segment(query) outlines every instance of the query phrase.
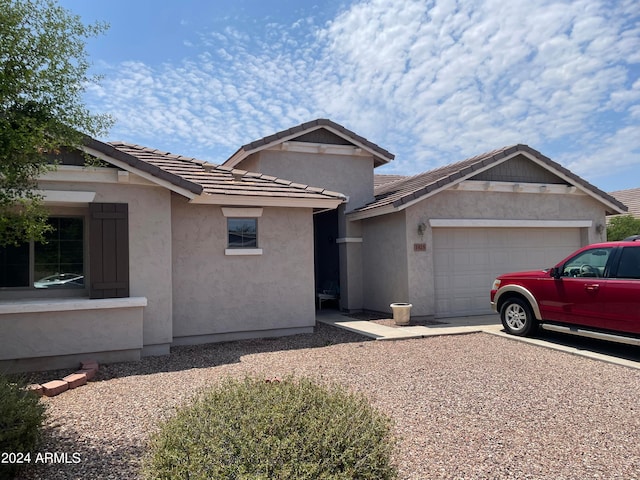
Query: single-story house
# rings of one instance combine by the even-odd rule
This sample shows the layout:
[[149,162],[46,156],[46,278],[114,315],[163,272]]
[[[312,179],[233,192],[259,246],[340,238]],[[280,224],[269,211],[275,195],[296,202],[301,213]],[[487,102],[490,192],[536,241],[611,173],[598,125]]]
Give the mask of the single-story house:
[[315,324],[313,212],[334,209],[345,200],[342,194],[258,173],[252,173],[125,143],[108,144],[87,138],[83,151],[102,161],[103,166],[87,168],[80,153],[64,154],[57,169],[43,176],[38,183],[56,229],[46,245],[27,244],[0,250],[3,275],[0,290],[0,371],[51,369],[77,365],[78,360],[89,357],[105,362],[135,360],[144,355],[168,354],[170,346],[237,339],[311,332]]
[[90,356],[102,362],[134,360],[142,356],[167,354],[171,346],[310,332],[314,327],[317,295],[328,288],[339,297],[339,309],[389,311],[390,302],[412,302],[414,316],[472,315],[489,312],[488,291],[494,275],[509,270],[547,266],[582,245],[605,238],[605,215],[624,213],[626,206],[528,146],[518,144],[414,176],[374,176],[374,169],[394,160],[390,152],[330,120],[318,119],[244,145],[221,165],[121,142],[104,143],[87,137],[82,150],[103,163],[97,167],[86,167],[80,152],[65,152],[57,169],[41,177],[39,184],[55,228],[46,245],[32,244],[0,249],[0,333],[0,370],[14,371],[75,366],[78,360]]
[[[393,155],[329,120],[320,119],[278,133],[243,146],[223,164],[293,179],[303,183],[319,184],[346,195],[348,200],[336,210],[316,214],[316,285],[339,279],[341,309],[349,311],[368,310],[388,312],[390,302],[410,302],[413,306],[412,315],[441,317],[491,313],[488,298],[491,283],[497,274],[516,270],[548,267],[581,246],[606,239],[606,215],[626,212],[625,205],[527,145],[510,146],[410,177],[393,175],[373,176],[373,169],[392,161]],[[340,155],[340,149],[357,146],[356,154]]]

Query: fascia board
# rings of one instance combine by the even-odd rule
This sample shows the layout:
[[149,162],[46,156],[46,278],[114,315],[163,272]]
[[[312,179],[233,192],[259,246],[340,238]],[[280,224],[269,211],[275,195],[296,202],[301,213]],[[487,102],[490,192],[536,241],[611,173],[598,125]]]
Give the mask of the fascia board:
[[[252,154],[263,150],[271,148],[275,145],[285,142],[304,134],[300,132],[296,132],[291,134],[281,137],[267,144],[264,144],[249,150],[242,148],[239,150],[221,165],[233,168],[246,158]],[[309,133],[321,128],[328,128],[321,125],[317,125],[304,131],[304,133]]]
[[191,199],[189,203],[196,204],[221,205],[236,206],[259,206],[306,208],[315,208],[334,209],[344,202],[342,199],[324,199],[280,197],[256,196],[230,195],[219,194],[202,194]]
[[398,211],[392,204],[382,206],[362,211],[356,211],[346,214],[347,219],[350,221],[356,221],[383,215],[391,213]]

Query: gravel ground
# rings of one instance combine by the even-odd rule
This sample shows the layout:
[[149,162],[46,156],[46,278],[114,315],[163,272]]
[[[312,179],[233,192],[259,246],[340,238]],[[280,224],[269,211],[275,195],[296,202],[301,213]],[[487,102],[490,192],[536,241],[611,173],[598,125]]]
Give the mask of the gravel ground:
[[395,456],[401,479],[640,479],[640,375],[637,371],[485,334],[433,337],[414,340],[376,342],[320,324],[315,334],[281,338],[175,348],[169,357],[145,358],[142,362],[101,366],[100,380],[45,401],[50,409],[43,452],[67,452],[71,463],[79,453],[80,463],[32,465],[22,479],[113,479],[136,478],[148,435],[162,419],[201,388],[227,376],[306,376],[329,382],[337,382],[367,395],[372,403],[393,418],[399,445]]

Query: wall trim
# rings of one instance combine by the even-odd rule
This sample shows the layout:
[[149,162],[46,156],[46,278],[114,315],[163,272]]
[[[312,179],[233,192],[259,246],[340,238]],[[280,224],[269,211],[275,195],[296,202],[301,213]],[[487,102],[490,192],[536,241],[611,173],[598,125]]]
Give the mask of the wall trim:
[[221,207],[222,212],[224,217],[243,218],[257,218],[262,216],[263,212],[263,208],[259,207],[258,208],[244,207]]
[[259,248],[226,248],[225,251],[225,255],[230,256],[241,256],[262,255],[263,253],[263,249]]
[[125,308],[147,307],[147,297],[127,297],[125,298],[99,299],[61,299],[39,300],[19,300],[0,303],[0,314],[33,313],[60,312],[65,311]]
[[432,228],[442,227],[465,228],[485,228],[489,227],[496,228],[585,228],[593,226],[593,220],[518,220],[488,219],[430,219],[429,223]]
[[84,191],[74,191],[52,190],[37,190],[35,193],[43,196],[43,201],[46,205],[65,206],[81,204],[87,204],[93,202],[96,192]]
[[343,238],[337,238],[335,242],[339,244],[344,243],[362,243],[363,241],[362,237],[341,237]]
[[467,180],[454,184],[449,189],[453,190],[479,192],[483,191],[492,192],[524,193],[545,194],[569,194],[586,195],[583,191],[579,190],[573,185],[560,184],[540,183],[511,182],[499,181],[490,181]]

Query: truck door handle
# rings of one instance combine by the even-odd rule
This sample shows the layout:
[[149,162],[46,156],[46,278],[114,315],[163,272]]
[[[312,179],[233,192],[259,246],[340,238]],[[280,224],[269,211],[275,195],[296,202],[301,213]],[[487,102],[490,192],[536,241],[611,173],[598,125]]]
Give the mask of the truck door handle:
[[585,290],[590,291],[595,291],[599,290],[599,284],[586,284],[585,286]]

